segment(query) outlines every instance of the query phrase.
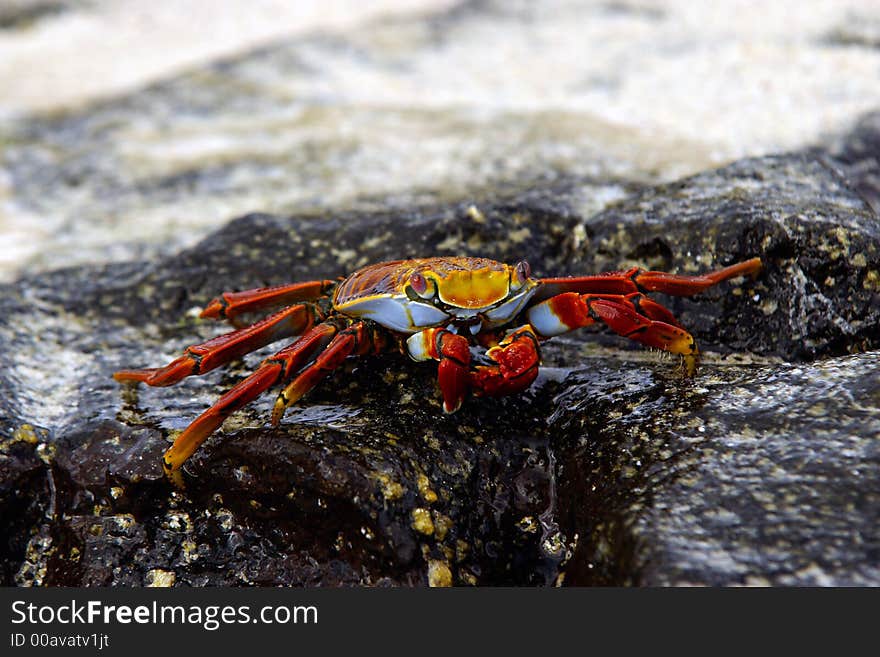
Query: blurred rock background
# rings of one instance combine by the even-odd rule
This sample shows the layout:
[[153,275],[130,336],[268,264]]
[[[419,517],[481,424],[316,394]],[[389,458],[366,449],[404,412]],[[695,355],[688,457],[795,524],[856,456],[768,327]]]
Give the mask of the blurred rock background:
[[[402,204],[461,197],[489,186],[573,176],[645,182],[666,181],[744,156],[793,149],[834,137],[880,103],[880,11],[876,2],[836,0],[694,3],[687,0],[505,1],[396,0],[315,2],[171,0],[7,0],[0,13],[0,277],[57,266],[167,254],[193,244],[234,216],[250,211],[295,212]],[[592,198],[597,208],[621,194],[611,185]]]

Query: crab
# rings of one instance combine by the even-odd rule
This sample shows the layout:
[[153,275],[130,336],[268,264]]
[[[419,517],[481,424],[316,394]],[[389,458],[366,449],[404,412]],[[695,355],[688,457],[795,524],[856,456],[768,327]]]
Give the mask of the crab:
[[[688,297],[733,277],[758,274],[763,264],[757,257],[700,276],[678,275],[636,268],[587,276],[534,278],[526,260],[513,265],[476,257],[433,257],[374,263],[338,280],[320,280],[220,294],[202,310],[200,317],[229,320],[237,329],[185,349],[183,355],[161,368],[119,370],[112,375],[118,381],[169,387],[188,376],[201,375],[276,341],[296,337],[294,341],[270,357],[199,416],[177,438],[163,456],[164,470],[173,474],[228,417],[276,384],[283,384],[270,418],[276,426],[287,410],[348,358],[398,349],[417,361],[438,361],[438,384],[445,413],[457,412],[469,393],[479,396],[503,396],[525,391],[538,375],[541,342],[558,335],[598,323],[620,335],[653,348],[681,355],[688,374],[693,374],[699,353],[694,338],[682,327],[669,310],[646,295],[652,292]],[[242,325],[240,315],[280,308],[277,312],[251,325]]]

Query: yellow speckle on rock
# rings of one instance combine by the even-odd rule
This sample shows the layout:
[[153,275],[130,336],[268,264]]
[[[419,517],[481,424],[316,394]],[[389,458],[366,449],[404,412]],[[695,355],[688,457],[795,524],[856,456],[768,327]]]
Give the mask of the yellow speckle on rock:
[[386,241],[393,236],[391,232],[386,231],[381,234],[368,239],[362,245],[364,250],[370,250],[381,244]]
[[110,492],[111,496],[115,499],[119,499],[124,493],[124,489],[118,486],[114,486],[110,488]]
[[827,413],[826,407],[822,402],[818,402],[810,406],[806,411],[806,413],[814,417],[825,417]]
[[428,582],[430,587],[452,587],[452,573],[447,563],[440,560],[430,560],[428,563]]
[[483,245],[483,241],[482,237],[478,234],[474,234],[468,239],[466,243],[469,248],[476,251],[480,249]]
[[768,299],[762,303],[760,307],[763,314],[767,316],[771,315],[776,312],[778,308],[778,304],[776,300]]
[[39,440],[36,432],[33,426],[29,424],[23,424],[13,431],[13,442],[26,442],[32,444],[36,444]]
[[129,529],[138,523],[132,514],[119,514],[112,516],[112,518],[117,530],[124,531]]
[[429,448],[436,451],[440,449],[441,445],[439,440],[435,437],[431,431],[425,432],[424,440]]
[[871,290],[880,291],[880,274],[878,274],[877,270],[870,270],[866,275],[863,284],[863,288],[867,290]]
[[430,535],[434,533],[434,525],[429,510],[422,508],[417,508],[412,510],[412,528],[425,535]]
[[430,487],[430,481],[424,473],[418,475],[417,483],[420,494],[425,501],[429,503],[434,503],[437,499],[437,495]]
[[855,267],[859,267],[859,268],[867,266],[867,262],[866,257],[863,253],[858,253],[853,256],[851,260],[851,264]]
[[466,214],[470,219],[476,223],[482,224],[486,223],[486,217],[476,206],[472,204],[466,209]]
[[454,524],[451,518],[443,514],[435,512],[433,520],[434,520],[435,536],[436,534],[437,539],[442,541]]
[[539,527],[538,523],[533,516],[525,516],[517,523],[517,527],[522,531],[528,533],[535,533],[538,531]]
[[170,587],[174,585],[175,581],[175,572],[158,569],[151,569],[146,574],[146,587]]
[[376,478],[380,484],[383,497],[387,500],[395,500],[401,498],[405,492],[405,488],[400,484],[392,479],[387,473],[377,473]]
[[334,249],[330,249],[332,255],[336,257],[337,261],[340,265],[344,265],[349,262],[353,260],[357,257],[357,252],[352,249],[344,249],[340,250]]
[[220,508],[216,513],[216,517],[218,521],[220,528],[224,531],[228,532],[232,530],[234,525],[234,517],[231,511],[225,508]]
[[507,237],[515,244],[519,244],[523,242],[531,236],[531,230],[527,227],[523,227],[523,228],[509,232]]
[[461,245],[462,237],[460,231],[456,231],[455,233],[450,233],[443,241],[436,245],[436,249],[439,251],[443,251],[457,248]]
[[586,230],[585,226],[582,224],[577,224],[573,230],[573,241],[574,239],[573,247],[576,251],[586,240],[588,236]]
[[166,515],[165,519],[162,524],[164,528],[173,531],[190,531],[192,528],[192,522],[189,516],[186,512],[169,511]]
[[183,558],[188,563],[195,561],[199,558],[197,551],[197,544],[190,540],[184,540],[181,545]]

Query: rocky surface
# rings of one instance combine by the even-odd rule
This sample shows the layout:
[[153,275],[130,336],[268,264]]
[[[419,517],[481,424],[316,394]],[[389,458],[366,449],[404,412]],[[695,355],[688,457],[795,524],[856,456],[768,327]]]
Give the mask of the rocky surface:
[[[0,281],[0,584],[31,585],[766,585],[880,585],[880,139],[877,20],[857,0],[772,4],[755,13],[750,3],[704,4],[686,0],[534,3],[383,0],[362,11],[348,0],[308,6],[271,0],[228,3],[217,13],[204,1],[183,3],[200,20],[183,21],[180,0],[157,0],[146,15],[135,1],[15,0],[0,9]],[[676,362],[601,331],[584,331],[547,342],[541,376],[523,396],[469,402],[453,417],[442,414],[432,366],[394,355],[350,361],[270,429],[271,394],[238,413],[186,464],[184,489],[164,479],[158,459],[179,431],[272,350],[163,390],[119,387],[109,376],[115,369],[161,364],[225,328],[197,318],[197,308],[223,290],[341,275],[382,258],[469,253],[514,262],[526,257],[540,276],[639,266],[693,274],[760,254],[767,266],[757,279],[732,281],[691,299],[664,299],[699,341],[704,358],[695,378],[684,378]],[[419,6],[420,14],[374,16]]]
[[[313,216],[248,215],[234,221],[190,250],[159,260],[66,269],[24,277],[0,293],[0,521],[7,529],[0,551],[2,583],[26,585],[341,584],[880,584],[880,452],[876,441],[880,427],[880,220],[846,176],[848,164],[821,152],[748,159],[666,185],[620,187],[622,198],[596,213],[596,182],[574,177],[457,203]],[[465,253],[515,261],[526,255],[538,275],[586,272],[634,264],[691,273],[761,254],[767,268],[756,280],[732,281],[692,299],[668,302],[706,353],[696,377],[684,380],[675,363],[600,332],[581,332],[547,342],[542,377],[522,396],[468,403],[454,416],[442,415],[432,368],[396,355],[352,361],[308,396],[275,430],[265,425],[272,395],[232,417],[186,466],[186,488],[180,491],[162,477],[157,458],[179,430],[259,361],[261,355],[166,389],[124,389],[109,378],[116,368],[159,364],[221,329],[190,312],[221,290],[342,274],[370,261],[424,254]]]

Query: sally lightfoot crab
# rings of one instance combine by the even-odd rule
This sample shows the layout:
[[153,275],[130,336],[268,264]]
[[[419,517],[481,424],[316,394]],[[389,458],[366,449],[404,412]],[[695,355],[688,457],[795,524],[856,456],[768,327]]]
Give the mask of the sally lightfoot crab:
[[[464,257],[436,257],[386,262],[367,266],[340,280],[320,280],[223,294],[207,304],[200,317],[225,319],[237,326],[240,314],[283,308],[255,323],[187,348],[182,356],[162,368],[117,371],[113,377],[120,382],[142,382],[152,386],[169,386],[188,376],[203,374],[275,341],[300,336],[261,364],[258,369],[231,389],[183,430],[162,458],[167,471],[176,471],[231,414],[276,384],[285,384],[276,400],[271,419],[277,425],[285,411],[348,357],[399,349],[417,361],[438,360],[438,377],[445,413],[456,412],[468,394],[500,397],[527,389],[538,374],[541,340],[600,322],[621,336],[682,356],[689,374],[694,370],[698,353],[695,341],[666,308],[646,296],[650,291],[688,297],[729,278],[758,273],[762,262],[758,257],[700,276],[687,276],[632,269],[589,276],[536,279],[525,261],[512,266],[484,258]],[[471,348],[485,349],[481,364],[473,361]]]

